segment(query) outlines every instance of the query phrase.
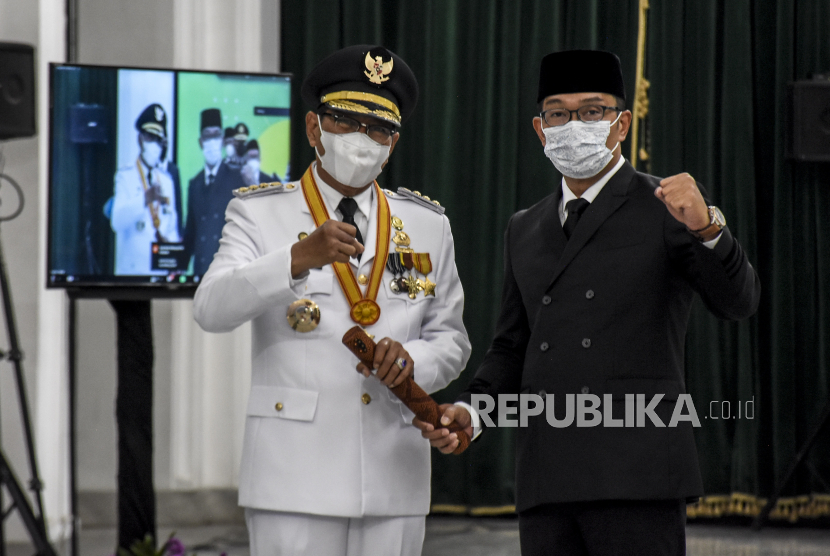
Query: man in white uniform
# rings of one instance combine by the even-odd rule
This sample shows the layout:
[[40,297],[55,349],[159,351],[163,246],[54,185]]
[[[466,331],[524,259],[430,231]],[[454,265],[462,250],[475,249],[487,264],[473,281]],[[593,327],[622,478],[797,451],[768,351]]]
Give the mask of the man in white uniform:
[[167,274],[168,270],[152,270],[152,250],[155,243],[175,243],[181,241],[179,227],[178,206],[174,180],[168,170],[164,160],[167,148],[167,116],[160,104],[150,104],[139,116],[135,125],[138,132],[139,155],[135,162],[118,170],[115,177],[115,190],[111,218],[111,227],[116,234],[115,275],[138,275]]
[[[219,249],[195,295],[194,314],[201,327],[210,332],[228,331],[251,319],[253,323],[253,373],[241,467],[239,502],[246,510],[252,555],[309,554],[332,556],[420,555],[430,497],[430,445],[410,423],[413,416],[388,390],[410,376],[429,393],[441,389],[458,376],[469,358],[470,344],[462,322],[463,294],[454,261],[454,248],[448,220],[439,204],[405,189],[381,190],[375,181],[398,140],[400,124],[411,114],[417,99],[417,81],[403,60],[381,47],[360,45],[342,49],[321,62],[307,77],[302,88],[303,99],[315,110],[306,114],[306,134],[317,157],[300,181],[239,188],[228,206]],[[344,333],[357,323],[374,335],[378,344],[373,370],[367,369],[340,343]]]

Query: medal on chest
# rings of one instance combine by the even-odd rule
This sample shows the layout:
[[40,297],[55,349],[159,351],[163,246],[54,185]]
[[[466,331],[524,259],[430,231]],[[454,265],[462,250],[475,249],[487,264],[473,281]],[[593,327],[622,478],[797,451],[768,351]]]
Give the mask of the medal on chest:
[[[337,262],[332,263],[338,281],[350,307],[350,316],[353,321],[365,327],[375,323],[379,319],[381,312],[376,300],[383,277],[384,270],[387,259],[392,228],[390,211],[386,197],[374,181],[375,195],[377,202],[377,212],[376,216],[377,238],[373,264],[369,275],[365,295],[361,290],[350,264]],[[310,166],[301,179],[301,185],[306,202],[317,227],[330,218],[316,183]]]
[[[393,215],[391,223],[396,232],[392,240],[396,246],[395,253],[390,253],[387,260],[386,267],[394,276],[389,285],[392,292],[399,294],[406,294],[414,300],[419,292],[424,292],[424,296],[435,296],[435,283],[431,282],[427,276],[432,271],[432,265],[429,253],[416,253],[410,246],[411,240],[409,235],[403,231],[404,223],[399,217]],[[413,269],[422,274],[424,278],[418,278],[411,273]],[[404,277],[406,272],[410,272],[408,276]]]

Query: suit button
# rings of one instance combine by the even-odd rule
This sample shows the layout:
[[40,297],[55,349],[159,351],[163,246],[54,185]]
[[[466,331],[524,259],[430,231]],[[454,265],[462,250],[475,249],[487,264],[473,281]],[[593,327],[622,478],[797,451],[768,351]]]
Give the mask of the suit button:
[[589,348],[591,345],[591,340],[588,338],[584,338],[581,343],[583,348]]
[[551,297],[547,295],[545,295],[542,299],[542,303],[545,305],[549,305],[551,302]]
[[357,279],[359,284],[361,285],[365,285],[368,283],[368,279],[366,275],[364,274],[360,274]]
[[277,402],[275,406],[276,411],[278,411],[278,412],[282,410],[284,406],[283,405],[281,402]]
[[368,393],[364,393],[361,397],[362,402],[366,405],[368,405],[371,401],[371,397]]
[[585,297],[588,299],[593,299],[595,295],[593,291],[593,290],[588,289],[585,295]]
[[590,390],[588,386],[583,386],[581,389],[581,393],[583,394],[587,394],[590,393]]
[[546,352],[549,348],[549,344],[546,342],[542,342],[540,346],[540,350],[544,352]]

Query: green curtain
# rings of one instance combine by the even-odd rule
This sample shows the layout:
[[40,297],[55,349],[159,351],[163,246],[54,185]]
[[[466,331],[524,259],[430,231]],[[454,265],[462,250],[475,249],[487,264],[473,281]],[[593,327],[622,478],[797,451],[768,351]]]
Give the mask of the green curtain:
[[[651,82],[648,126],[651,173],[667,175],[688,171],[706,186],[712,200],[721,207],[761,276],[764,294],[759,315],[743,323],[722,323],[695,306],[687,342],[687,382],[704,425],[696,431],[706,492],[733,498],[733,492],[758,497],[768,496],[830,395],[830,338],[830,172],[827,165],[784,161],[785,84],[815,71],[830,70],[830,5],[826,0],[772,1],[730,0],[651,0],[646,71]],[[380,180],[384,187],[414,189],[442,202],[452,225],[459,272],[466,293],[465,320],[474,353],[463,376],[436,397],[448,401],[470,380],[489,345],[499,307],[502,272],[502,234],[509,216],[548,195],[560,181],[532,129],[539,62],[548,52],[573,48],[598,48],[620,54],[630,100],[634,95],[639,1],[635,0],[281,0],[282,69],[296,75],[292,168],[298,176],[314,157],[305,137],[299,85],[313,65],[339,47],[360,43],[383,44],[403,57],[418,76],[421,94],[416,112],[404,127],[396,151]],[[460,457],[433,456],[433,509],[480,514],[510,512],[513,504],[513,438],[510,430],[492,430]],[[705,419],[710,401],[729,401],[732,414],[754,398],[754,419]],[[809,457],[827,478],[830,444],[824,436]],[[814,479],[802,472],[787,493],[800,494],[822,491]]]

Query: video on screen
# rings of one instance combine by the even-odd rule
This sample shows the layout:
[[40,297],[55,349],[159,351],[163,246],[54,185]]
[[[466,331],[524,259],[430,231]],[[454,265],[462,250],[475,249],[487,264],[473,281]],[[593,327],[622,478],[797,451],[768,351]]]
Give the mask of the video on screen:
[[107,285],[196,284],[206,271],[219,245],[225,210],[234,189],[250,184],[289,180],[290,77],[276,76],[85,66],[56,65],[52,67],[51,155],[48,286],[63,287]]

